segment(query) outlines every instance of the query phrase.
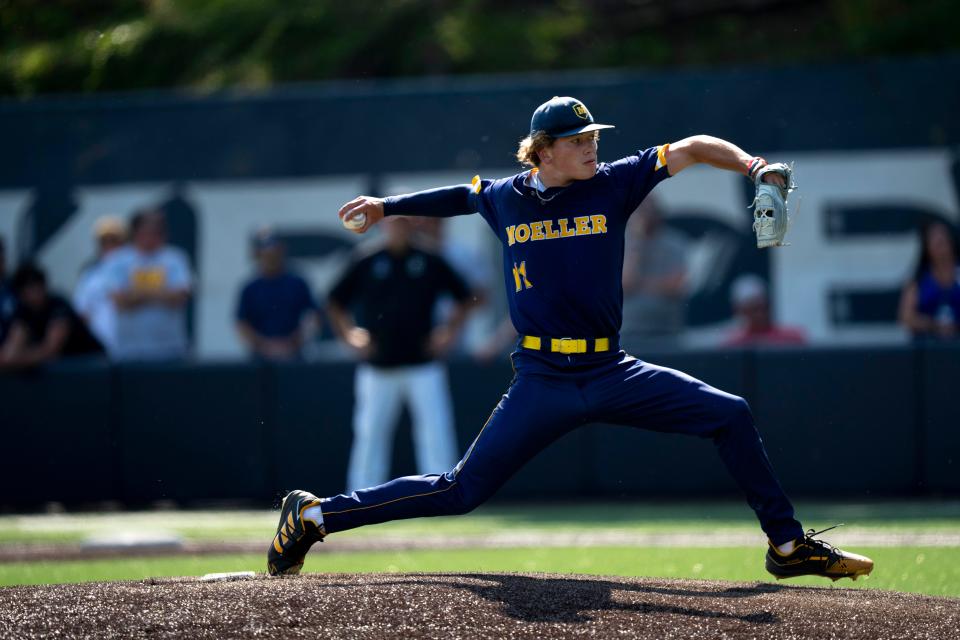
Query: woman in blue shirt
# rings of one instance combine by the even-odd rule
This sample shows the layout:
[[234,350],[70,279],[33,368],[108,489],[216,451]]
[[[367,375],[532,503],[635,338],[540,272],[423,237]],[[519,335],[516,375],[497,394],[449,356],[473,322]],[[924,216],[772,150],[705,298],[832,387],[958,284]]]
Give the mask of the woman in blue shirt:
[[900,303],[899,318],[901,325],[911,332],[915,340],[945,340],[956,339],[960,333],[960,267],[957,262],[960,251],[957,236],[946,223],[937,221],[924,225],[920,230],[921,252],[912,278],[904,287]]

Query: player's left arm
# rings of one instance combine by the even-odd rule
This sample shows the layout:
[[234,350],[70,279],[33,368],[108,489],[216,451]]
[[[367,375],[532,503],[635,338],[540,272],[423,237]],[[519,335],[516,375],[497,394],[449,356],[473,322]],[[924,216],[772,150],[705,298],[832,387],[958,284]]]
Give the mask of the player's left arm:
[[[697,164],[704,164],[750,176],[751,166],[757,158],[751,155],[736,145],[728,141],[708,135],[696,135],[671,143],[666,150],[667,169],[670,175],[675,175],[687,167]],[[763,180],[785,187],[784,178],[775,172],[763,175]]]

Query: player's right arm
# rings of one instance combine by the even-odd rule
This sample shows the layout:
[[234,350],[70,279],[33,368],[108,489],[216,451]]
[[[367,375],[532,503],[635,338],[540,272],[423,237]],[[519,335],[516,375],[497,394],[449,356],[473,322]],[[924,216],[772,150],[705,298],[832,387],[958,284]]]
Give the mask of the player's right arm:
[[361,227],[349,229],[357,233],[363,233],[386,216],[395,215],[438,217],[449,217],[474,213],[477,209],[472,195],[479,193],[479,179],[475,178],[473,185],[466,184],[444,187],[384,198],[368,196],[360,196],[343,205],[337,213],[341,221],[363,214],[366,216],[366,224]]

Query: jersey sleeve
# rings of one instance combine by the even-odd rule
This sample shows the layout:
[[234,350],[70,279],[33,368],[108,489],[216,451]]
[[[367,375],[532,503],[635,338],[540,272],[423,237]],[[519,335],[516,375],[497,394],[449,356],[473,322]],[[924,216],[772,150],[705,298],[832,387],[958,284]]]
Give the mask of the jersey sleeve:
[[473,178],[470,186],[471,190],[469,197],[470,208],[480,214],[492,229],[496,232],[499,227],[497,220],[497,210],[495,206],[496,196],[496,191],[501,185],[501,181],[487,180],[482,179],[478,175]]
[[625,193],[626,199],[626,213],[629,215],[653,189],[658,184],[669,176],[667,165],[667,155],[669,151],[669,144],[665,144],[646,149],[611,163],[611,170],[614,177]]
[[383,199],[384,216],[404,215],[430,217],[449,217],[473,213],[475,210],[470,208],[470,199],[471,185],[455,185],[388,197]]
[[448,217],[479,212],[493,229],[497,229],[494,202],[496,181],[482,179],[475,175],[470,184],[456,185],[384,198],[384,216],[403,215],[434,217]]

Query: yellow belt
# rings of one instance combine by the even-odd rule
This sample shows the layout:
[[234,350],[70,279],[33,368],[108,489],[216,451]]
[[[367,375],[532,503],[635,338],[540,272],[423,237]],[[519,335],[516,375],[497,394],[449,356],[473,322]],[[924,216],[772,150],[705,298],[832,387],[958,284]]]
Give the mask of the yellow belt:
[[[564,354],[578,354],[591,352],[605,352],[610,350],[610,338],[602,338],[579,339],[573,338],[545,338],[526,335],[521,338],[521,347],[532,350],[546,350],[546,345],[549,345],[549,351]],[[593,349],[587,349],[592,344]]]

